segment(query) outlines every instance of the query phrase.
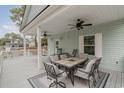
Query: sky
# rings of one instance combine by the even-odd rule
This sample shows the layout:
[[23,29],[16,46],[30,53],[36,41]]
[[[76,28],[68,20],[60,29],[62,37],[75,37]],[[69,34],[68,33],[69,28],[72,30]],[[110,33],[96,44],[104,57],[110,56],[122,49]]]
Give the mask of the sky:
[[0,39],[2,37],[7,33],[13,32],[18,33],[19,33],[19,31],[15,24],[15,22],[14,24],[10,18],[11,14],[9,11],[9,10],[16,7],[20,7],[16,5],[0,5]]

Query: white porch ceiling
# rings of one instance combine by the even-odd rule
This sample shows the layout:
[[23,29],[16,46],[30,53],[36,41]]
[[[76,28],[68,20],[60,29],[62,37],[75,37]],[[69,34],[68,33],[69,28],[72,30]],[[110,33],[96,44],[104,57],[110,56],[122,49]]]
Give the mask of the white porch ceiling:
[[[79,18],[83,20],[87,23],[92,23],[94,25],[100,24],[116,20],[123,19],[124,17],[124,6],[122,5],[94,5],[74,5],[66,9],[57,15],[55,16],[43,23],[42,22],[40,23],[42,31],[47,31],[49,33],[56,34],[65,32],[70,30],[68,24],[74,24],[78,17]],[[27,32],[33,33],[33,31],[36,32],[36,30],[32,30],[34,29],[31,30]]]

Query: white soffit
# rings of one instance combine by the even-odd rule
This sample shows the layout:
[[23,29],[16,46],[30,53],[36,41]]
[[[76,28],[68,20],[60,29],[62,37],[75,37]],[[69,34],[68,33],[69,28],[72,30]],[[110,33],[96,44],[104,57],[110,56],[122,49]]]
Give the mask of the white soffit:
[[116,20],[123,19],[124,17],[124,6],[122,5],[77,5],[75,6],[75,5],[68,8],[63,11],[62,11],[53,17],[49,18],[49,19],[48,21],[46,17],[46,21],[44,20],[45,22],[43,23],[42,21],[40,24],[42,28],[42,31],[48,31],[50,33],[56,34],[61,33],[67,31],[69,31],[70,30],[68,26],[68,24],[74,24],[77,18],[79,18],[85,21],[85,23],[92,23],[94,25],[105,23]]
[[[36,20],[34,20],[24,28],[21,32],[28,34],[28,33],[31,34],[33,33],[31,32],[35,30],[37,26],[42,25],[40,24],[46,22],[46,20],[50,20],[51,19],[58,13],[62,11],[68,7],[69,7],[71,6],[67,6],[61,5],[62,6],[56,5],[52,6],[51,6],[42,13],[37,17],[34,19]],[[32,10],[31,9],[31,11],[32,11]]]

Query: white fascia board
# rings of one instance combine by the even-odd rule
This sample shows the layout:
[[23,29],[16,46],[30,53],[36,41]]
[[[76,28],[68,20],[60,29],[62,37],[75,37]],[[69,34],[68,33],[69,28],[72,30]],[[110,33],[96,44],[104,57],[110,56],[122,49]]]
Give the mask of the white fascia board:
[[21,29],[26,25],[28,18],[31,8],[31,5],[26,5],[24,16],[22,22],[20,29]]

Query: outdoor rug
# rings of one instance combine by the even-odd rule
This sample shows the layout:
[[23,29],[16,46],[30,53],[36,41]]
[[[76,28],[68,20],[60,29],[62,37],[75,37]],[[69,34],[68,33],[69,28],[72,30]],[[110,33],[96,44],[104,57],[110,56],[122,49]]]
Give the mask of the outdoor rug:
[[[51,82],[52,84],[53,80],[47,79],[47,77],[46,72],[39,74],[28,79],[29,82],[33,88],[48,88],[50,84]],[[85,79],[84,79],[77,77],[74,78],[74,87],[71,82],[71,81],[67,76],[65,73],[60,79],[59,77],[59,81],[61,81],[65,83],[67,88],[88,88],[88,81]],[[100,71],[100,79],[97,79],[96,88],[104,88],[105,85],[109,76],[109,73],[107,73]]]

